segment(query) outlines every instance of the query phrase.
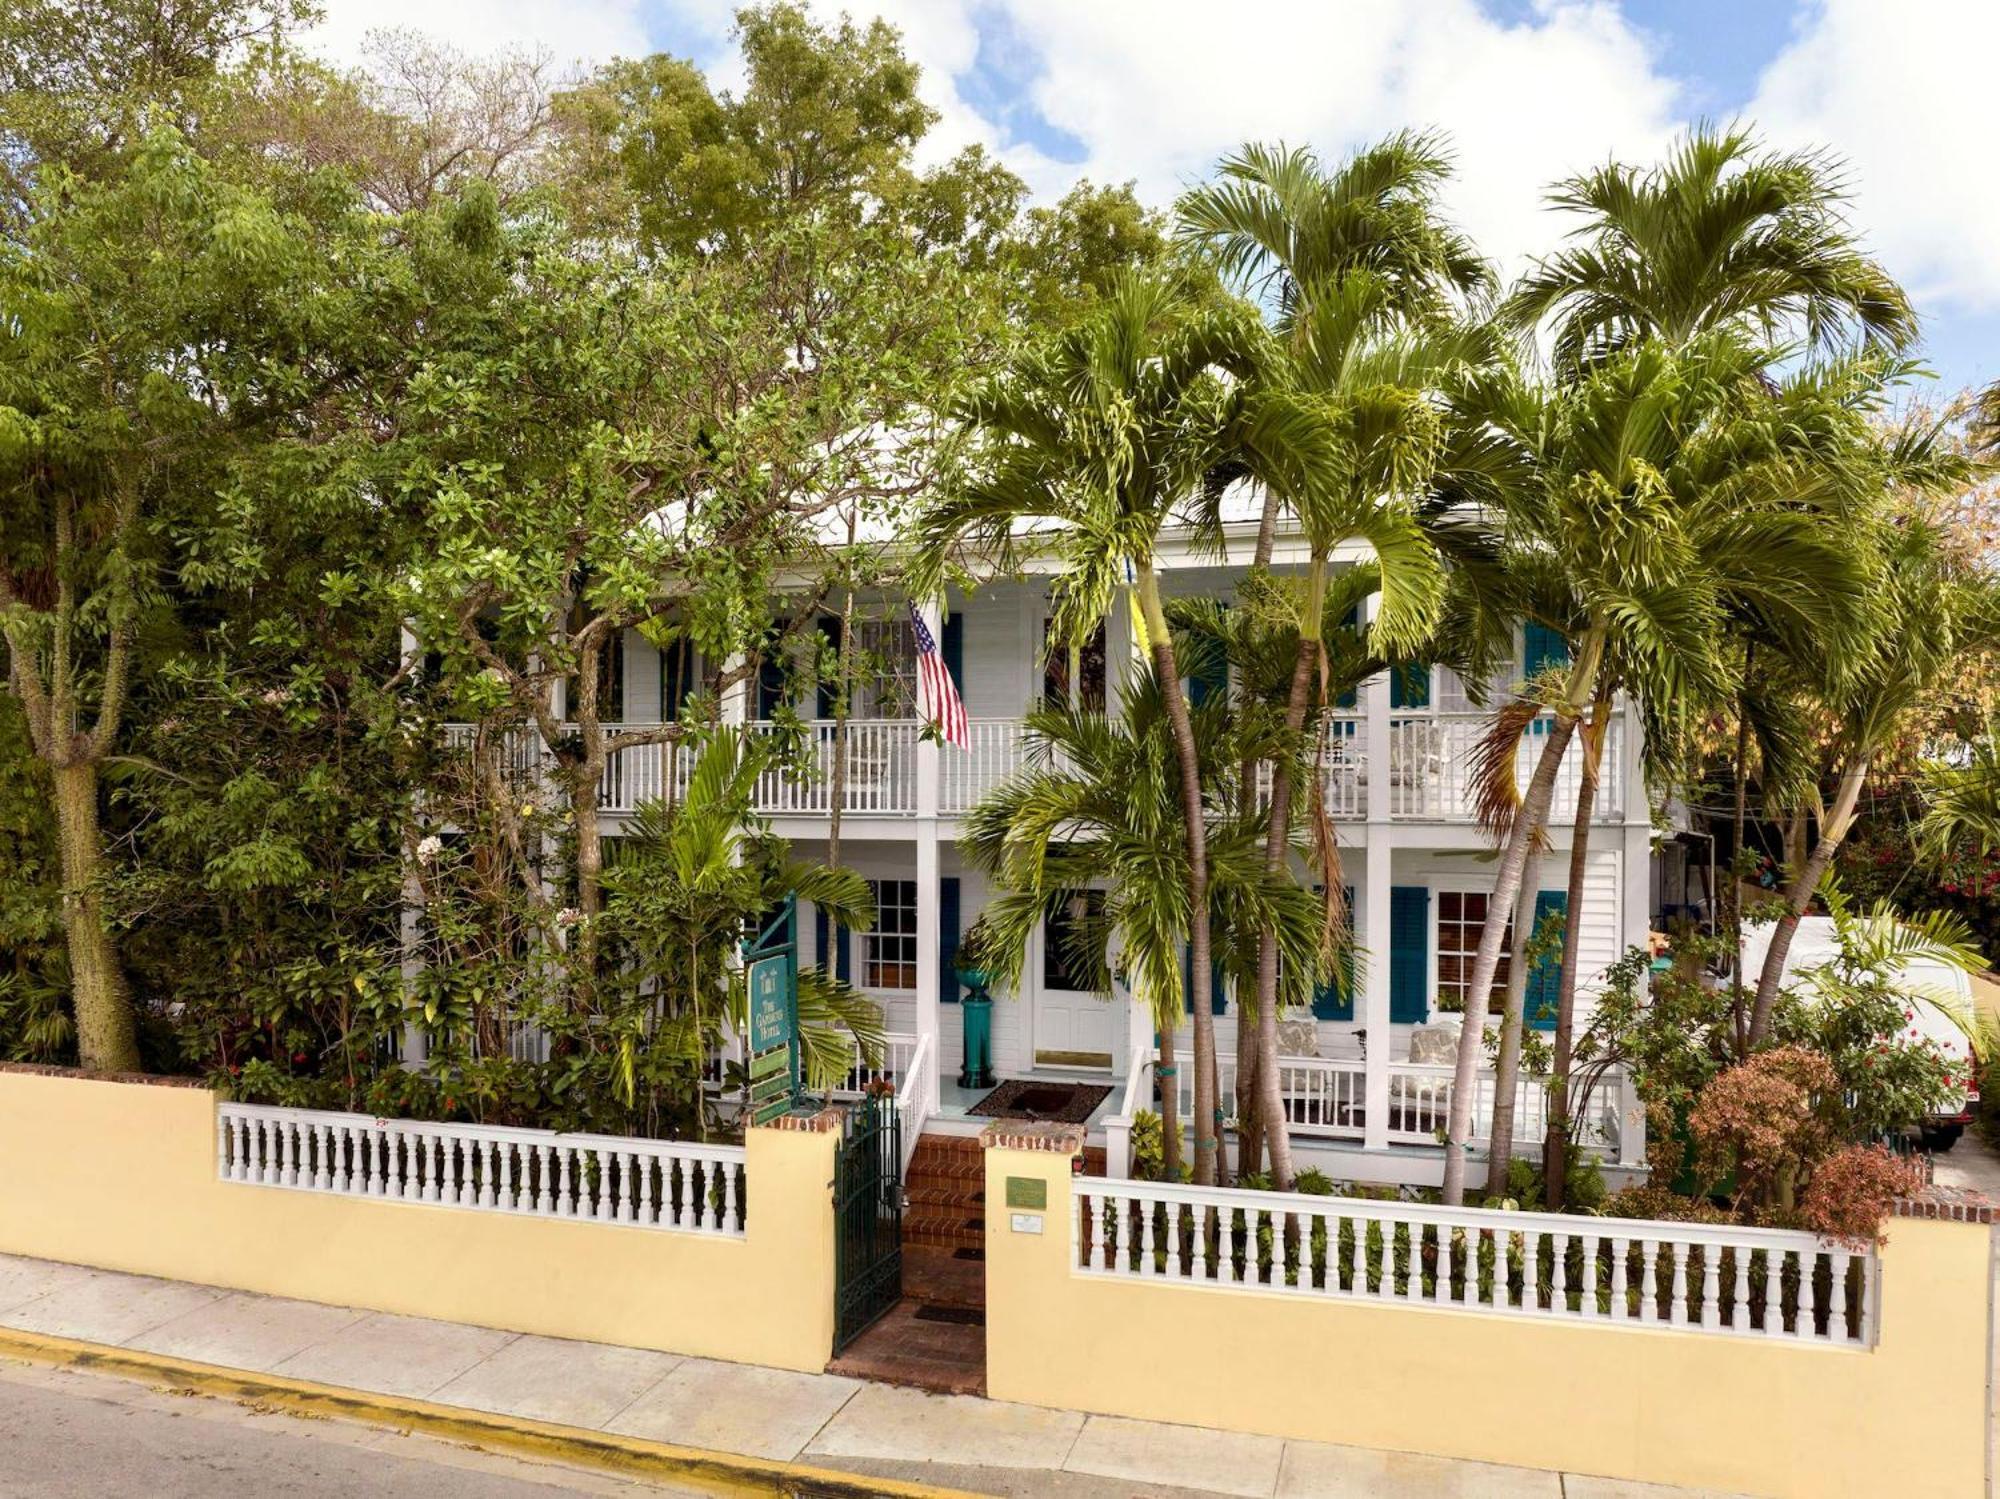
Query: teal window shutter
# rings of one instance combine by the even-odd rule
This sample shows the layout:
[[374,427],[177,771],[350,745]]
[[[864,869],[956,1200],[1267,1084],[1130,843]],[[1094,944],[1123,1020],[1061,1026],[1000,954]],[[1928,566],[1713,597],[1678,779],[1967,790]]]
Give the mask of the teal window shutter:
[[[1219,1017],[1227,1012],[1227,984],[1222,962],[1212,959],[1211,968],[1211,1013]],[[1187,1014],[1193,1014],[1192,956],[1190,945],[1184,944],[1183,953],[1184,1009]]]
[[814,910],[814,952],[817,965],[823,970],[830,970],[829,931],[829,923],[826,911],[815,903]]
[[1211,696],[1226,694],[1228,680],[1228,664],[1224,641],[1217,635],[1202,633],[1194,637],[1194,651],[1187,682],[1187,697],[1190,708],[1202,706]]
[[[1358,689],[1351,686],[1337,695],[1334,701],[1334,706],[1339,709],[1352,710],[1358,706]],[[1361,623],[1360,608],[1358,603],[1350,609],[1344,628],[1358,637]]]
[[964,616],[954,612],[944,623],[940,645],[943,661],[954,685],[963,697],[965,683],[963,659],[964,647]]
[[827,615],[820,618],[819,629],[831,645],[835,663],[830,669],[835,674],[831,677],[823,675],[817,687],[817,717],[828,720],[834,716],[838,691],[838,657],[842,644],[842,622],[839,616]]
[[1406,663],[1392,669],[1390,675],[1390,706],[1395,709],[1422,709],[1430,706],[1431,666],[1427,663]]
[[758,677],[757,718],[767,720],[786,702],[786,675],[782,661],[767,655],[760,663]]
[[[827,912],[815,905],[815,948],[821,970],[830,972],[842,982],[850,981],[851,964],[850,933],[843,927],[836,928],[830,933]],[[831,935],[836,949],[829,954],[829,939]]]
[[835,976],[843,983],[852,983],[851,956],[851,933],[844,927],[838,927],[837,932],[837,949],[835,971]]
[[1568,645],[1561,633],[1537,622],[1529,621],[1523,625],[1523,678],[1532,678],[1550,664],[1566,664],[1570,658]]
[[944,1003],[957,1003],[960,998],[960,986],[956,973],[955,961],[960,935],[960,881],[958,877],[941,877],[939,899],[940,965],[940,1000]]
[[679,721],[685,703],[699,685],[693,667],[693,647],[686,638],[674,638],[659,652],[661,717],[664,722]]
[[[1316,986],[1312,1010],[1315,1019],[1334,1021],[1352,1021],[1354,1017],[1354,970],[1352,947],[1340,955],[1340,972],[1330,984]],[[1345,898],[1350,917],[1353,910],[1354,890],[1349,886],[1345,890]]]
[[[1525,987],[1524,1014],[1529,1025],[1538,1030],[1553,1031],[1557,1025],[1560,978],[1560,949],[1542,956],[1531,971]],[[1535,925],[1530,937],[1541,930],[1544,917],[1551,912],[1560,913],[1567,919],[1567,890],[1542,890],[1537,893],[1534,916]]]
[[1423,1023],[1429,1015],[1429,993],[1430,889],[1423,886],[1396,886],[1391,888],[1390,937],[1390,1020],[1395,1023]]

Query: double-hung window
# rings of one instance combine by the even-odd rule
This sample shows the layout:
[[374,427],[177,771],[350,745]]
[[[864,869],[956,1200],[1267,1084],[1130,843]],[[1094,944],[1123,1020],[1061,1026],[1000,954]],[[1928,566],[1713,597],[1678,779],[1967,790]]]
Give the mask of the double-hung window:
[[[1446,890],[1438,892],[1437,997],[1441,1009],[1463,1013],[1467,1008],[1466,1001],[1476,956],[1489,916],[1491,901],[1487,892]],[[1489,996],[1488,1011],[1503,1012],[1508,984],[1512,938],[1510,920],[1506,941]]]
[[876,904],[876,920],[873,930],[863,934],[862,986],[871,990],[910,991],[917,987],[917,886],[914,880],[870,880]]

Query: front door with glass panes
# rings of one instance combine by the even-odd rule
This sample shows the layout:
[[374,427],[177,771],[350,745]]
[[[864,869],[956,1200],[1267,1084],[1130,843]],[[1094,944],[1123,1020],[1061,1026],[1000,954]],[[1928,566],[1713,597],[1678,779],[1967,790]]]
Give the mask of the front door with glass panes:
[[1101,952],[1102,933],[1093,930],[1103,910],[1102,891],[1078,892],[1064,901],[1045,919],[1040,936],[1040,979],[1034,1000],[1032,1044],[1037,1068],[1108,1070],[1112,1067],[1114,1045],[1120,1028],[1115,1007],[1095,989],[1083,948],[1095,943]]

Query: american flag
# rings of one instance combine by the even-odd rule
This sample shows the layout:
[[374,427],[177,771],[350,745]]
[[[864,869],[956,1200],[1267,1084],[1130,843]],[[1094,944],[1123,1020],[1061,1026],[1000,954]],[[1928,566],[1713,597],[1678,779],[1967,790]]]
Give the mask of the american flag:
[[964,750],[969,749],[969,725],[962,700],[938,649],[936,640],[913,602],[909,609],[918,661],[920,708],[927,721],[937,725],[945,742]]

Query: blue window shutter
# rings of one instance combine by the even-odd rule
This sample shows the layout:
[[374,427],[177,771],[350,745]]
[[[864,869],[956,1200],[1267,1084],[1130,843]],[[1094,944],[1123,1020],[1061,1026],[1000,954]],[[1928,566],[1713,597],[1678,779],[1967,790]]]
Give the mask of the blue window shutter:
[[[1358,689],[1350,687],[1335,697],[1334,706],[1339,709],[1352,710],[1358,706]],[[1345,623],[1345,628],[1358,637],[1361,624],[1360,606],[1357,602],[1350,610]]]
[[1407,663],[1392,669],[1390,675],[1390,706],[1395,709],[1422,709],[1430,706],[1431,666],[1427,663]]
[[767,655],[760,663],[758,678],[757,705],[757,719],[768,719],[786,702],[786,676],[782,661]]
[[[1211,1013],[1219,1017],[1227,1012],[1227,985],[1223,966],[1220,961],[1211,960]],[[1187,1014],[1193,1014],[1192,946],[1184,943],[1183,954],[1184,1008]]]
[[960,985],[956,974],[955,961],[960,935],[960,881],[958,877],[941,877],[939,898],[940,966],[940,1000],[944,1003],[957,1003],[960,998]]
[[[1351,948],[1340,955],[1340,972],[1330,984],[1316,986],[1312,1010],[1315,1019],[1335,1021],[1352,1021],[1354,1017],[1354,972],[1353,953]],[[1344,887],[1347,909],[1351,913],[1353,909],[1354,893],[1353,886]]]
[[1225,694],[1228,682],[1228,666],[1226,648],[1222,639],[1216,635],[1201,633],[1193,637],[1194,657],[1187,680],[1187,700],[1191,708],[1202,706],[1211,696]]
[[684,703],[695,689],[695,674],[692,669],[692,645],[684,639],[672,639],[659,651],[661,718],[667,722],[679,721]]
[[1567,642],[1559,632],[1537,622],[1529,621],[1523,625],[1523,678],[1532,678],[1548,665],[1566,663],[1570,658]]
[[829,969],[830,958],[829,943],[829,920],[825,909],[815,904],[814,909],[814,951],[817,964],[823,971]]
[[944,664],[962,698],[965,687],[963,656],[964,650],[964,616],[954,612],[944,623],[940,648]]
[[[1560,949],[1542,956],[1529,975],[1525,989],[1524,1014],[1529,1025],[1537,1030],[1552,1031],[1556,1028],[1560,978]],[[1534,916],[1535,926],[1529,937],[1540,930],[1544,916],[1552,912],[1567,914],[1567,890],[1542,890],[1537,893]]]
[[844,983],[852,983],[851,954],[851,933],[844,926],[837,928],[837,946],[835,976]]
[[822,676],[817,688],[816,715],[823,720],[834,717],[838,687],[838,658],[842,643],[842,622],[839,616],[821,616],[818,630],[829,640],[834,656],[834,664],[831,668],[836,677]]
[[1428,887],[1395,886],[1391,888],[1390,939],[1390,1021],[1397,1023],[1421,1023],[1427,1019],[1429,1007],[1429,921],[1430,892]]

